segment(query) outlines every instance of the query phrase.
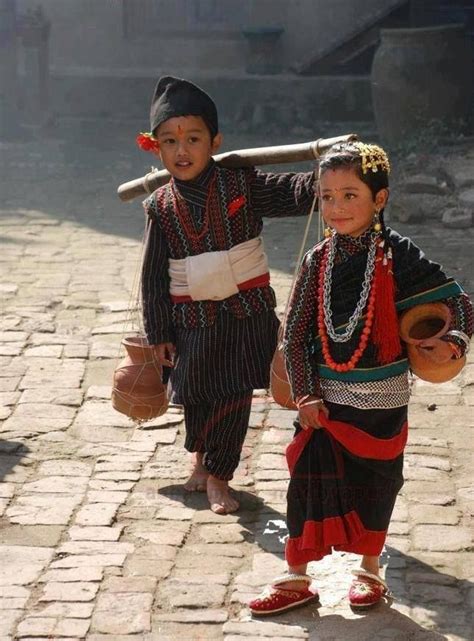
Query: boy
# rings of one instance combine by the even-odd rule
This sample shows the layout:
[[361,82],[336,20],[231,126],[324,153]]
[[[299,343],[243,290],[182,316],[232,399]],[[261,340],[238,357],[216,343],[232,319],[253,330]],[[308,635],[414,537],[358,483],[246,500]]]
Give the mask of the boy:
[[207,491],[210,507],[216,514],[235,512],[240,505],[230,493],[228,483],[238,465],[250,414],[253,389],[268,387],[270,363],[277,343],[278,321],[275,314],[275,295],[270,287],[268,265],[261,238],[262,216],[304,215],[309,212],[313,198],[314,173],[272,175],[253,169],[228,170],[216,166],[212,157],[222,143],[215,104],[205,92],[188,81],[167,76],[160,79],[154,92],[150,113],[150,133],[138,137],[141,146],[158,154],[172,178],[168,184],[158,189],[143,202],[147,218],[144,260],[142,274],[142,297],[145,332],[149,343],[155,346],[157,361],[171,370],[172,401],[184,405],[186,432],[185,448],[194,454],[194,469],[184,488],[189,491]]

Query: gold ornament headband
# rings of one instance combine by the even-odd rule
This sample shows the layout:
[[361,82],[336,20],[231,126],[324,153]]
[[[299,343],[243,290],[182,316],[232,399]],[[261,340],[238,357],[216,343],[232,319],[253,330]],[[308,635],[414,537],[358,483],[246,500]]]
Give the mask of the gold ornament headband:
[[384,171],[388,174],[390,173],[390,164],[386,152],[380,146],[373,144],[368,144],[358,141],[350,143],[354,148],[358,150],[361,158],[363,175],[365,174],[370,170],[375,173],[380,169]]

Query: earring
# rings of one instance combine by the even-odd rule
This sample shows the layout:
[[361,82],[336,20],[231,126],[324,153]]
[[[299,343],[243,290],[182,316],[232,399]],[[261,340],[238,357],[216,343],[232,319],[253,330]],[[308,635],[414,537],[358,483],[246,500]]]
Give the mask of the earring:
[[324,232],[324,237],[327,238],[331,237],[332,235],[332,229],[328,226],[329,227],[325,227]]
[[374,215],[373,222],[373,230],[378,233],[379,232],[381,231],[382,227],[380,220],[379,211],[380,210],[376,210]]

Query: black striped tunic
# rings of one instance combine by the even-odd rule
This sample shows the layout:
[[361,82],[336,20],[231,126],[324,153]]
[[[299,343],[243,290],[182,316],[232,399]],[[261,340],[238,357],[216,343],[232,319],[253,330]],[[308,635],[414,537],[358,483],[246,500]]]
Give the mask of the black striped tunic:
[[[142,299],[145,331],[150,344],[173,342],[176,346],[176,362],[171,374],[174,403],[195,404],[231,396],[255,388],[267,387],[269,383],[269,367],[276,344],[278,323],[274,311],[276,305],[274,292],[269,285],[240,292],[222,301],[208,301],[172,302],[169,292],[168,258],[180,259],[210,251],[222,251],[259,236],[263,227],[262,216],[279,217],[308,214],[313,198],[313,172],[301,173],[272,174],[253,169],[228,170],[219,168],[212,161],[199,177],[192,181],[173,180],[144,201],[147,221],[142,281]],[[177,211],[177,198],[185,200],[185,207]],[[204,224],[209,227],[203,234]]]

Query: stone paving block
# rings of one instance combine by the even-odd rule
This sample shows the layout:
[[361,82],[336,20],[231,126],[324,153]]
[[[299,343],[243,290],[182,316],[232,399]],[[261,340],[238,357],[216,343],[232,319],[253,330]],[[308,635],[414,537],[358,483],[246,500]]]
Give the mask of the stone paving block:
[[74,541],[118,541],[122,533],[124,526],[122,525],[115,525],[110,527],[102,526],[94,526],[88,527],[72,526],[68,531],[69,538]]
[[165,621],[169,621],[181,623],[223,623],[227,621],[229,616],[227,612],[221,609],[198,609],[194,610],[178,610],[174,612],[163,614],[158,614],[154,615],[153,620],[154,622]]
[[48,637],[52,638],[59,637],[85,637],[90,626],[90,621],[87,619],[66,619],[58,620],[55,618],[39,618],[31,617],[23,620],[19,625],[17,631],[17,638],[23,638],[37,635],[43,637]]
[[101,591],[107,591],[113,593],[124,593],[147,592],[154,593],[158,582],[156,577],[149,577],[143,576],[137,577],[129,576],[127,577],[110,577],[106,579],[101,587]]
[[32,388],[23,390],[19,403],[47,403],[50,405],[68,405],[72,407],[79,407],[82,402],[83,394],[82,390],[76,389],[39,388]]
[[14,524],[16,525],[2,526],[0,529],[0,544],[15,545],[21,545],[39,547],[55,547],[59,542],[64,532],[65,526],[36,525],[32,525]]
[[134,634],[146,632],[151,629],[151,607],[153,599],[152,594],[142,593],[122,593],[119,600],[113,593],[106,592],[99,596],[92,621],[92,627],[95,632],[111,634]]
[[131,423],[129,418],[114,410],[110,402],[105,402],[93,400],[86,400],[77,415],[75,423],[79,425],[106,426],[116,427],[120,426],[125,427],[130,427]]
[[89,347],[88,347],[87,343],[78,343],[74,344],[65,344],[63,352],[64,357],[69,358],[75,358],[86,359],[88,356]]
[[0,406],[5,407],[13,406],[17,403],[19,399],[21,394],[18,390],[14,392],[0,392]]
[[12,342],[8,343],[0,344],[0,356],[18,356],[23,353],[24,346],[24,342]]
[[49,419],[53,416],[55,422],[61,419],[68,420],[68,426],[76,414],[76,409],[65,405],[57,405],[52,408],[52,404],[48,403],[21,403],[16,407],[14,414],[15,418],[26,418]]
[[130,481],[122,481],[105,480],[94,478],[89,481],[89,487],[91,490],[104,491],[125,491],[127,492],[133,488],[136,482]]
[[15,433],[24,434],[25,436],[38,433],[46,433],[52,431],[58,431],[67,429],[71,423],[71,419],[57,419],[51,418],[45,419],[30,417],[17,417],[13,415],[4,422],[3,429],[5,433]]
[[92,385],[87,388],[86,394],[86,398],[91,399],[97,399],[110,400],[112,391],[112,385]]
[[0,545],[0,586],[20,585],[27,585],[37,579],[40,574],[53,557],[54,549],[34,547]]
[[140,576],[153,577],[160,581],[168,577],[174,566],[174,561],[152,558],[146,556],[130,555],[127,559],[124,568],[124,574],[126,577],[130,576],[135,577]]
[[24,608],[27,602],[29,597],[27,596],[25,597],[10,597],[12,598],[4,597],[0,597],[0,617],[3,612],[10,610],[20,610]]
[[91,618],[94,607],[94,603],[73,602],[56,602],[45,606],[40,610],[32,610],[28,612],[28,617],[52,617],[61,619],[65,618],[80,619],[87,619]]
[[74,495],[85,494],[88,483],[88,478],[83,476],[47,476],[47,477],[33,481],[24,484],[23,489],[25,493],[37,493],[60,494],[69,494]]
[[95,597],[98,591],[99,587],[98,583],[94,582],[73,582],[69,583],[63,582],[47,582],[43,588],[43,593],[39,598],[40,602],[60,601],[75,602],[84,602],[92,601]]
[[101,581],[103,577],[103,567],[73,567],[75,568],[67,569],[49,570],[39,577],[39,583],[53,582],[57,583],[62,582],[68,583],[73,582],[84,582]]
[[21,618],[22,614],[22,610],[8,610],[1,613],[0,624],[0,635],[5,635],[7,640],[9,641],[13,641],[13,636],[6,636],[7,635],[13,635],[16,625],[17,621]]
[[12,483],[6,483],[0,482],[0,498],[9,498],[13,497],[15,490],[15,485]]
[[224,634],[230,634],[239,635],[245,638],[247,636],[260,636],[264,638],[279,636],[285,638],[308,639],[308,634],[305,628],[299,626],[282,624],[270,622],[244,621],[246,622],[233,621],[229,621],[223,625]]
[[209,583],[202,583],[190,584],[187,580],[182,581],[175,579],[169,579],[160,585],[160,595],[168,601],[172,607],[178,607],[195,608],[196,606],[204,608],[215,608],[223,605],[226,593],[226,587],[222,585],[217,585]]
[[121,504],[127,500],[128,493],[124,491],[105,491],[101,490],[95,491],[90,489],[87,493],[87,499],[89,503],[106,503]]
[[58,553],[73,554],[130,554],[136,549],[134,544],[126,542],[104,541],[69,541],[60,545],[58,549]]
[[460,510],[455,507],[448,506],[426,505],[412,504],[409,508],[410,519],[417,524],[457,525],[460,520],[461,514]]
[[82,496],[74,495],[66,495],[62,497],[53,494],[39,493],[17,498],[14,504],[8,508],[6,513],[11,522],[21,524],[30,525],[58,525],[67,524],[77,506],[82,501]]
[[97,554],[83,555],[76,554],[78,555],[72,555],[53,561],[50,565],[51,570],[55,569],[93,567],[104,567],[121,566],[125,563],[126,555],[124,554],[105,554],[101,555]]
[[0,377],[0,392],[11,392],[16,390],[20,383],[21,377],[17,376],[12,376],[6,377]]
[[127,528],[127,533],[137,538],[142,539],[154,544],[177,546],[182,544],[188,532],[190,527],[188,523],[179,523],[174,522],[164,525],[157,523],[153,523],[132,525]]
[[38,357],[55,358],[60,358],[62,354],[63,350],[63,345],[42,345],[39,346],[28,348],[24,350],[24,356],[28,358]]
[[114,519],[118,509],[118,504],[106,503],[94,503],[85,505],[80,509],[76,515],[75,520],[75,525],[92,526],[110,526]]
[[79,441],[96,443],[105,442],[116,442],[116,443],[128,441],[132,433],[132,429],[120,426],[85,425],[81,425],[74,423],[69,432],[73,437]]
[[165,430],[149,431],[135,430],[131,438],[131,441],[135,441],[146,442],[151,443],[155,445],[174,444],[177,438],[178,430],[169,428]]
[[215,525],[204,525],[199,528],[199,537],[207,543],[239,543],[245,541],[244,532],[245,532],[239,524],[223,524],[221,525],[217,524]]
[[92,470],[92,464],[71,459],[56,459],[42,462],[38,469],[38,475],[53,475],[71,477],[90,477]]
[[413,530],[412,541],[415,548],[431,551],[457,551],[469,548],[472,543],[472,533],[470,529],[466,527],[443,525],[417,525]]

